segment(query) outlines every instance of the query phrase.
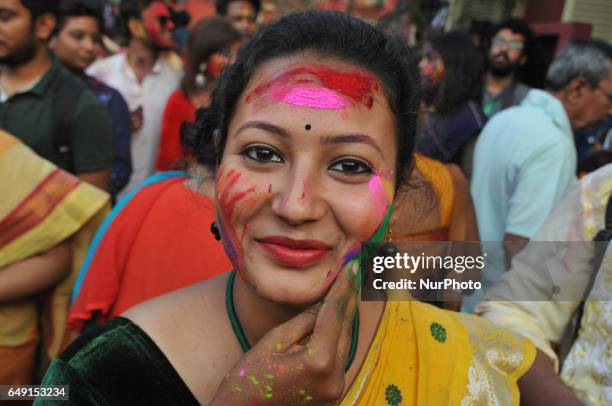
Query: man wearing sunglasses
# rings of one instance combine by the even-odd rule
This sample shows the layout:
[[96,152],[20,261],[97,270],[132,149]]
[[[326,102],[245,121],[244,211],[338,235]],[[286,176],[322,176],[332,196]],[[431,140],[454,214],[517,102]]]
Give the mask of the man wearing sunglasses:
[[168,96],[178,87],[182,72],[170,64],[162,57],[163,53],[173,50],[175,46],[173,34],[175,26],[168,8],[164,2],[159,0],[149,1],[145,7],[141,7],[141,0],[122,0],[121,5],[121,13],[122,21],[127,24],[129,36],[126,52],[97,61],[86,70],[88,74],[118,90],[126,101],[130,110],[132,122],[131,135],[131,147],[133,172],[129,183],[119,194],[119,199],[142,182],[153,172],[160,134],[161,121]]
[[486,116],[489,117],[501,110],[519,104],[529,91],[529,87],[518,81],[517,76],[518,70],[527,62],[528,52],[532,44],[534,35],[528,23],[518,19],[509,19],[497,26],[490,45],[488,56],[488,70],[486,74],[483,96],[483,110]]

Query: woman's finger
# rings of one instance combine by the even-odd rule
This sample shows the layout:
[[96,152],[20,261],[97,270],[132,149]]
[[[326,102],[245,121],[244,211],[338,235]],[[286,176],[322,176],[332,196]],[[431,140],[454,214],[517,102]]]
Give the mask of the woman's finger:
[[[325,299],[320,311],[317,316],[311,341],[309,344],[309,351],[314,355],[324,358],[327,356],[334,360],[336,359],[338,346],[346,324],[352,325],[355,310],[357,301],[357,277],[359,269],[357,261],[351,261],[341,271]],[[323,363],[330,360],[319,360]]]
[[298,343],[305,338],[312,334],[321,304],[319,302],[293,318],[271,330],[260,342],[272,347],[273,352],[281,353],[287,351],[290,347]]
[[336,366],[339,368],[344,368],[346,364],[352,341],[352,336],[355,314],[359,302],[357,294],[351,298],[347,311],[347,316],[344,322],[338,343],[338,347],[336,353]]

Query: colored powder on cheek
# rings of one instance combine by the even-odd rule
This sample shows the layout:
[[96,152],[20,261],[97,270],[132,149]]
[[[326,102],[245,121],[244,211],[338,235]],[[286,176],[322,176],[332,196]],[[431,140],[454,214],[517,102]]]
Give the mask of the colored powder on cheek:
[[234,245],[237,241],[235,233],[233,229],[231,230],[225,226],[225,222],[221,221],[217,221],[219,229],[223,237],[222,240],[225,252],[232,263],[237,270],[240,271],[240,264],[238,252]]
[[224,211],[226,212],[228,216],[231,216],[234,212],[235,207],[237,202],[249,194],[254,192],[256,187],[252,187],[244,191],[239,192],[232,196],[232,198],[227,200],[223,202],[222,207],[224,207]]
[[268,195],[261,192],[258,192],[254,190],[252,191],[248,191],[248,196],[241,200],[239,204],[236,208],[235,213],[237,216],[241,209],[247,209],[257,207],[259,207],[262,198]]
[[377,222],[381,220],[384,213],[388,205],[393,199],[393,189],[390,181],[384,178],[379,174],[375,174],[371,179],[368,185],[371,194],[375,205],[375,209],[377,217],[381,217]]
[[346,108],[347,106],[342,96],[335,92],[322,87],[318,87],[294,86],[286,94],[282,95],[281,100],[289,104],[301,107],[309,107],[315,109],[325,109],[329,110],[342,109]]
[[[227,210],[226,209],[229,199],[232,190],[234,186],[238,181],[241,175],[236,170],[230,170],[227,175],[224,176],[217,179],[217,197],[221,206],[221,209],[227,214]],[[230,213],[228,215],[232,215]]]
[[245,370],[243,369],[242,368],[239,372],[239,376],[242,377],[246,376],[245,375]]
[[391,219],[393,215],[393,205],[389,204],[386,209],[386,213],[384,216],[382,221],[377,229],[373,234],[369,241],[383,241],[385,238],[387,232],[390,227]]
[[245,190],[239,191],[235,191],[242,174],[234,170],[230,170],[227,175],[222,180],[218,181],[219,189],[218,198],[221,209],[224,215],[230,218],[234,213],[237,203],[246,196],[256,191],[256,187],[251,187]]
[[344,255],[342,263],[341,268],[343,267],[350,261],[358,256],[361,247],[361,243],[355,243],[351,248],[350,247],[348,252]]

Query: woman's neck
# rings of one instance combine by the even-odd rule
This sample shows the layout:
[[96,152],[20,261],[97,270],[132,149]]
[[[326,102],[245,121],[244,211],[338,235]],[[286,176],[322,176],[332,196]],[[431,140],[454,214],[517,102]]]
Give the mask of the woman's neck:
[[250,345],[253,346],[267,333],[275,327],[289,320],[305,310],[305,308],[287,306],[280,303],[272,302],[259,297],[256,292],[249,288],[239,275],[235,278],[233,290],[234,304],[236,314]]

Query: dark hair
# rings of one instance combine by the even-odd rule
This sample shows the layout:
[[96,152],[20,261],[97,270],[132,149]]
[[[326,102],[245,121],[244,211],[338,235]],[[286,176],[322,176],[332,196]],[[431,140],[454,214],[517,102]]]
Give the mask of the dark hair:
[[510,18],[498,24],[494,27],[493,34],[493,38],[500,31],[503,29],[508,29],[515,34],[521,34],[524,38],[524,45],[522,49],[522,55],[526,55],[528,59],[532,52],[532,47],[533,49],[535,35],[529,24],[525,20],[513,18]]
[[441,55],[444,65],[444,73],[441,79],[436,97],[433,104],[437,111],[446,113],[454,110],[468,101],[472,101],[480,104],[482,99],[484,67],[482,56],[473,43],[471,36],[467,32],[457,31],[439,34],[429,39],[431,46]]
[[181,89],[188,94],[192,93],[195,89],[195,78],[198,73],[200,65],[205,62],[213,54],[224,51],[234,43],[241,40],[241,35],[228,20],[222,17],[213,16],[199,21],[193,28],[189,34],[187,42],[187,47],[188,65],[181,83]]
[[577,174],[579,175],[583,173],[591,173],[604,166],[612,163],[612,150],[599,150],[592,152],[585,158],[579,162],[577,169]]
[[41,15],[49,13],[57,17],[59,9],[59,0],[20,0],[23,6],[28,9],[31,15],[32,21]]
[[127,45],[132,36],[129,26],[130,20],[135,19],[140,21],[142,17],[142,12],[153,0],[121,0],[119,10],[119,23],[117,29],[118,38],[121,45]]
[[255,10],[255,15],[259,14],[261,8],[261,4],[260,0],[217,0],[215,3],[217,14],[220,15],[224,16],[227,14],[227,10],[228,4],[232,1],[246,1],[252,4]]
[[64,27],[68,19],[72,17],[89,17],[95,20],[101,33],[103,31],[104,27],[102,20],[102,13],[103,11],[101,2],[98,0],[61,0],[58,20],[55,29],[55,34],[58,34]]
[[199,162],[213,171],[220,162],[227,136],[228,127],[239,99],[256,69],[265,62],[275,58],[298,54],[312,54],[322,58],[336,58],[369,70],[382,82],[382,87],[395,118],[397,146],[397,187],[409,178],[412,163],[418,105],[420,99],[416,58],[400,38],[388,36],[364,22],[339,12],[310,10],[287,16],[264,28],[239,51],[236,62],[224,71],[213,94],[211,106],[200,118],[195,127],[183,132],[183,142],[194,149],[194,156]]

